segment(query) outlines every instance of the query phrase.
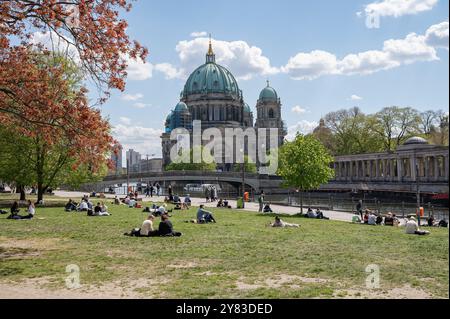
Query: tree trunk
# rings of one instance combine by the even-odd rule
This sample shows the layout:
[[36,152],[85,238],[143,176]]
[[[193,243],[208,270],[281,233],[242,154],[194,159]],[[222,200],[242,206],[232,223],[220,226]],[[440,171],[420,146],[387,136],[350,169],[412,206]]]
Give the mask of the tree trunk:
[[26,199],[25,187],[21,185],[18,185],[17,187],[17,191],[20,193],[20,201],[25,201]]
[[299,190],[300,207],[300,213],[303,214],[303,195],[302,190]]

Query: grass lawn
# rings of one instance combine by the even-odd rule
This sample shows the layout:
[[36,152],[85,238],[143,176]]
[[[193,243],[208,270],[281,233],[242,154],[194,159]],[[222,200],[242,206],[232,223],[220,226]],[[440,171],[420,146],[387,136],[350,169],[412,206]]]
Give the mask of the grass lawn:
[[[31,221],[14,221],[6,219],[7,215],[0,215],[0,291],[17,283],[19,291],[23,286],[23,297],[27,296],[27,283],[39,286],[42,292],[38,297],[46,297],[46,291],[58,291],[66,296],[91,292],[99,297],[112,296],[162,298],[352,298],[448,297],[449,272],[448,247],[448,229],[432,229],[430,236],[405,235],[402,229],[380,226],[376,227],[329,221],[312,220],[296,217],[282,217],[285,221],[302,224],[299,229],[277,229],[264,226],[274,217],[247,212],[213,209],[218,224],[206,225],[187,224],[183,221],[194,218],[196,210],[174,212],[172,219],[175,230],[184,232],[181,238],[139,238],[123,236],[124,232],[140,226],[146,215],[142,210],[110,205],[111,217],[88,217],[83,213],[66,213],[60,208],[37,208],[37,218]],[[65,288],[66,268],[71,263],[80,267],[81,288],[75,291]],[[371,263],[380,267],[380,289],[367,289],[365,269]]]

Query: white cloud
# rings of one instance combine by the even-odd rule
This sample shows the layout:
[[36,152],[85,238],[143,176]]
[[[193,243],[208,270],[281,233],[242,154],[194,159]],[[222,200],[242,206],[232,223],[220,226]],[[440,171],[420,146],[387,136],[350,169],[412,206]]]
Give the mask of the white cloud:
[[179,78],[183,78],[183,72],[172,65],[173,64],[167,63],[163,63],[159,64],[156,64],[155,67],[154,67],[156,71],[162,72],[165,76],[165,78],[169,80],[172,79]]
[[288,127],[288,133],[286,137],[287,141],[292,141],[295,137],[297,133],[298,132],[304,134],[304,135],[312,133],[315,128],[318,127],[319,123],[314,121],[311,121],[303,120],[301,121],[300,121],[294,125]]
[[302,114],[307,112],[307,110],[298,105],[294,106],[291,110],[293,112],[298,114]]
[[146,80],[152,77],[153,67],[152,63],[142,61],[140,58],[135,59],[129,58],[131,57],[126,57],[125,59],[128,66],[127,68],[128,80],[142,81]]
[[31,36],[30,42],[35,46],[41,46],[46,50],[51,51],[58,52],[65,55],[66,57],[71,59],[78,64],[80,62],[79,55],[77,49],[64,38],[60,37],[53,31],[48,31],[46,32],[34,32]]
[[286,66],[282,67],[282,71],[289,74],[293,79],[298,80],[302,80],[306,79],[311,80],[324,75],[337,73],[337,61],[336,56],[330,53],[320,50],[316,50],[309,53],[299,53],[295,56],[290,58]]
[[208,35],[206,31],[202,31],[200,32],[192,32],[190,35],[190,36],[195,38],[200,37],[206,37]]
[[365,11],[366,15],[387,16],[399,17],[405,15],[412,15],[417,14],[421,12],[432,10],[435,5],[437,4],[438,0],[384,0],[371,3],[365,6]]
[[404,65],[424,61],[434,61],[439,60],[436,51],[436,47],[448,47],[448,24],[443,23],[433,26],[428,29],[426,35],[419,35],[415,33],[410,33],[403,39],[392,39],[385,41],[382,50],[371,50],[347,55],[340,60],[334,55],[328,52],[317,50],[307,53],[299,53],[295,56],[290,58],[287,64],[281,68],[282,72],[289,74],[292,79],[299,80],[312,80],[325,75],[364,75],[390,69]]
[[[248,80],[257,75],[271,75],[280,72],[277,68],[271,66],[269,58],[263,55],[262,50],[255,46],[250,46],[246,41],[227,41],[213,40],[213,49],[216,55],[216,62],[227,68],[240,80]],[[157,69],[166,74],[166,78],[177,78],[186,79],[194,69],[205,62],[205,55],[208,49],[209,39],[205,37],[201,37],[190,40],[180,41],[176,46],[180,61],[180,65],[177,67],[167,63],[162,63]]]
[[156,156],[161,156],[161,141],[160,137],[162,133],[162,130],[155,129],[138,126],[131,126],[127,125],[119,124],[112,129],[112,133],[115,139],[116,139],[123,145],[124,150],[133,149],[144,155],[147,154],[156,154]]
[[145,96],[143,94],[139,93],[135,94],[124,94],[121,98],[122,100],[127,101],[136,101],[141,99]]
[[358,101],[363,100],[363,98],[357,95],[353,94],[352,96],[351,94],[350,100],[353,101]]
[[449,50],[449,23],[450,22],[446,21],[432,26],[426,31],[425,38],[425,40],[427,44],[433,47],[438,48],[443,48]]
[[147,104],[139,102],[132,105],[134,106],[134,107],[139,109],[143,109],[147,107],[149,107],[152,105],[148,104]]
[[120,122],[122,122],[122,123],[127,125],[131,124],[131,119],[130,119],[126,117],[120,117],[119,120],[120,118]]

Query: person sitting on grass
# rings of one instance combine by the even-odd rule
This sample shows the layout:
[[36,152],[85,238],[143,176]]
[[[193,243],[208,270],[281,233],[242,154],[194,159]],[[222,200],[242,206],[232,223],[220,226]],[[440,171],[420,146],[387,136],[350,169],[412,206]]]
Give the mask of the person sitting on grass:
[[363,219],[364,224],[368,224],[369,218],[369,210],[366,210],[364,214]]
[[384,225],[387,226],[394,226],[394,218],[392,213],[390,211],[385,218],[384,221]]
[[383,222],[383,218],[381,214],[379,213],[378,212],[376,219],[376,225],[381,225]]
[[84,198],[80,203],[77,208],[77,211],[88,211],[89,209],[87,201]]
[[265,203],[263,210],[264,213],[273,213],[273,211],[270,206],[270,203]]
[[222,199],[219,199],[216,206],[218,208],[223,208],[224,207],[224,203]]
[[426,235],[430,234],[430,232],[428,231],[423,231],[419,229],[419,226],[414,216],[411,216],[406,224],[405,229],[405,233],[407,234]]
[[158,230],[154,230],[153,226],[153,222],[155,218],[155,216],[151,214],[147,217],[147,218],[143,223],[141,227],[142,228],[137,228],[133,229],[130,233],[125,233],[124,235],[128,236],[145,237],[155,237],[159,235]]
[[281,218],[277,216],[276,215],[275,220],[273,223],[269,223],[269,226],[272,227],[290,227],[299,228],[300,226],[299,224],[295,224],[287,223],[280,219]]
[[177,232],[173,230],[173,226],[170,220],[169,219],[169,215],[165,213],[161,215],[161,221],[159,225],[158,231],[158,235],[160,236],[173,237],[178,237],[182,236],[182,232]]
[[211,223],[216,223],[216,221],[213,216],[211,212],[204,209],[204,205],[200,205],[200,206],[197,212],[197,223],[200,224]]
[[110,216],[110,215],[107,211],[107,207],[103,202],[102,204],[98,203],[97,204],[94,208],[94,210],[93,214],[89,214],[89,211],[88,214],[90,216]]
[[177,195],[176,194],[173,198],[173,204],[175,205],[174,209],[177,210],[181,210],[182,208],[182,203],[180,197]]
[[131,198],[128,203],[128,207],[131,208],[135,208],[137,202],[136,201],[134,198]]
[[309,207],[307,212],[306,217],[315,219],[316,217],[317,219],[317,214],[313,211],[311,207]]
[[189,194],[187,194],[184,199],[184,201],[182,205],[182,209],[184,209],[188,210],[190,208],[192,201]]
[[377,220],[377,216],[372,212],[370,212],[369,215],[367,223],[369,225],[377,225],[376,220]]
[[75,202],[71,199],[70,198],[68,202],[65,206],[65,211],[68,212],[75,211],[77,210],[77,206]]
[[229,203],[227,199],[226,198],[223,202],[225,208],[231,209],[232,208],[230,204],[229,206]]
[[27,211],[28,215],[24,216],[20,216],[19,213],[20,211],[19,206],[17,201],[15,201],[11,207],[10,211],[11,213],[9,217],[6,219],[21,220],[30,220],[34,217],[35,213],[35,207],[33,203],[29,200],[28,201],[28,206]]
[[121,203],[118,197],[119,196],[115,196],[114,201],[114,205],[121,205]]
[[316,210],[316,215],[317,217],[315,218],[320,219],[329,220],[329,217],[324,216],[322,211],[318,208]]

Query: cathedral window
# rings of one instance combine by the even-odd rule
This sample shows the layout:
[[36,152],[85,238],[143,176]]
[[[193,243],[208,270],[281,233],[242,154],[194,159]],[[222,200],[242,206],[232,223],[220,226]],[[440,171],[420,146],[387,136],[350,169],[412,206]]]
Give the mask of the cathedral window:
[[269,118],[274,118],[275,116],[274,115],[274,111],[275,110],[271,109],[269,111]]

